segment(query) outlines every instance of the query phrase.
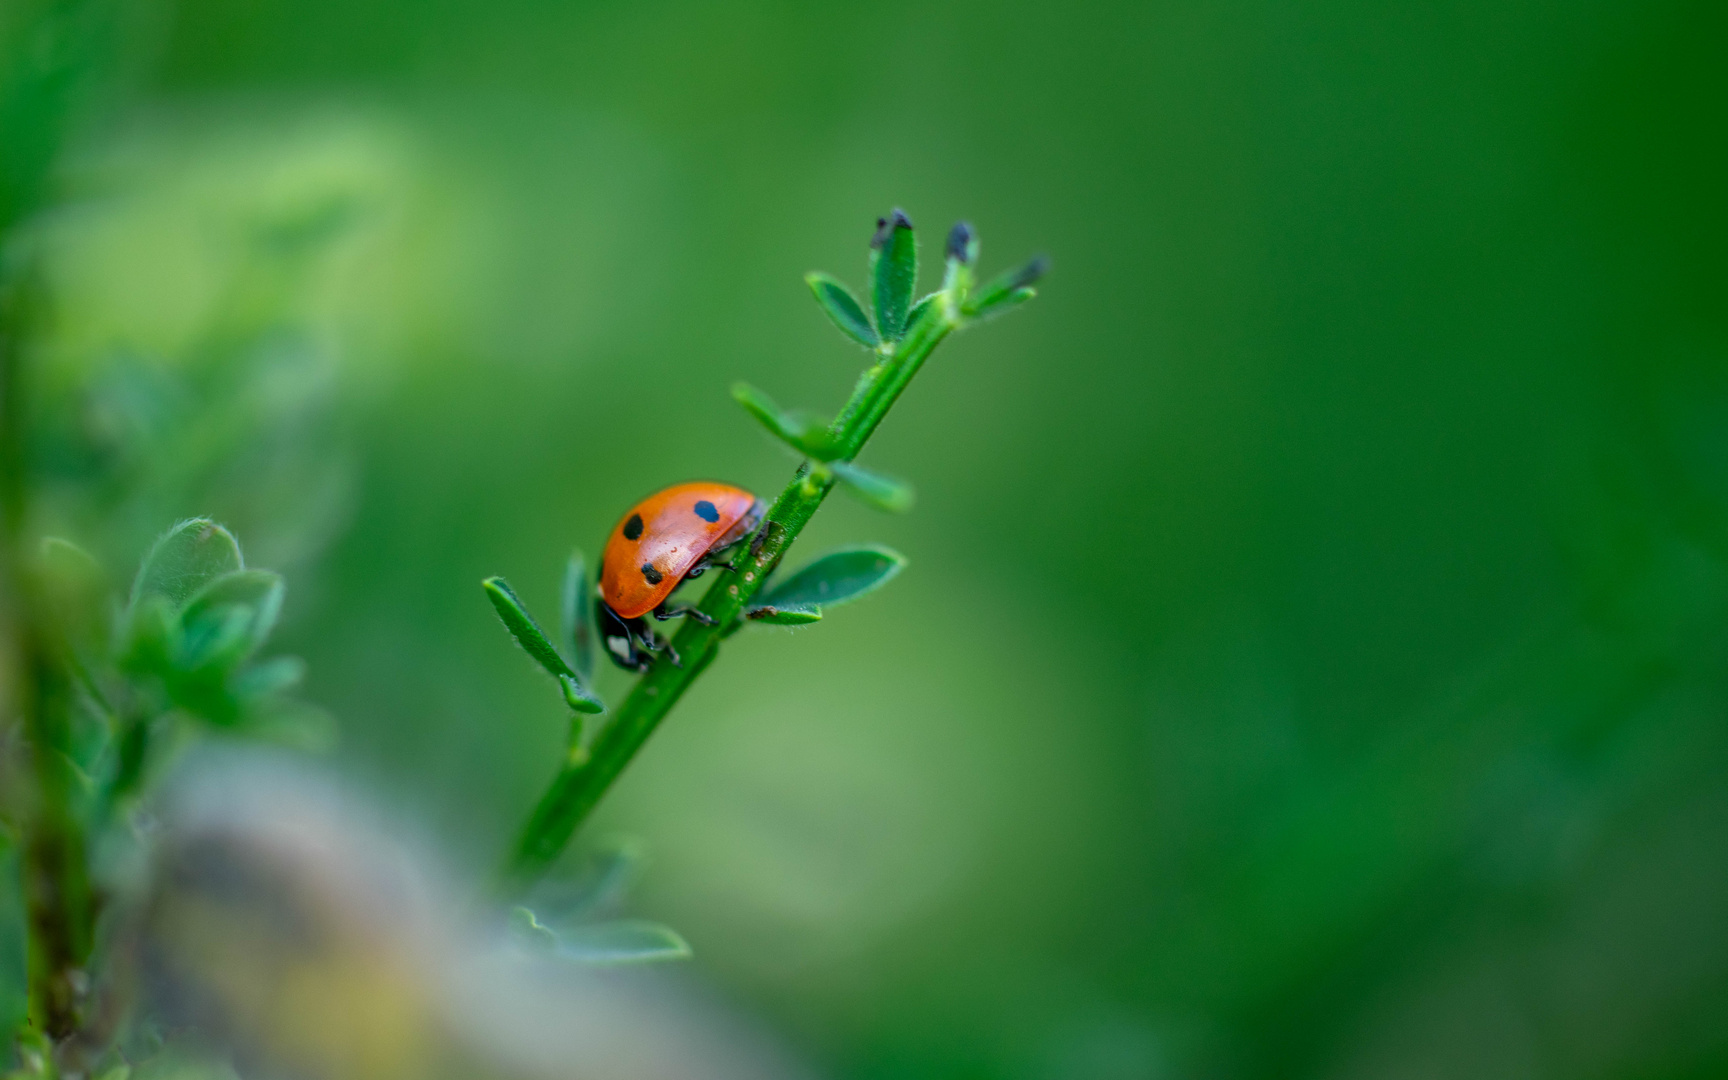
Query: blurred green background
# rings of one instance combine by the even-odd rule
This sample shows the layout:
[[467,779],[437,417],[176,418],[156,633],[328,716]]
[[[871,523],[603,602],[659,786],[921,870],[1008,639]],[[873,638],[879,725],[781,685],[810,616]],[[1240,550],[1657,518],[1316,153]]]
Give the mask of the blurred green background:
[[[798,550],[880,539],[912,560],[893,588],[808,630],[742,635],[647,747],[593,829],[642,835],[654,857],[639,907],[693,941],[696,978],[763,1019],[822,1074],[861,1080],[1227,1077],[1698,1077],[1728,1074],[1728,9],[1718,2],[1159,3],[550,3],[545,0],[185,0],[127,24],[137,76],[66,163],[48,241],[58,315],[50,350],[66,385],[168,364],[221,384],[236,340],[266,377],[229,437],[249,447],[210,477],[164,479],[113,546],[128,559],[170,517],[211,512],[236,525],[255,562],[291,570],[287,644],[310,661],[308,694],[342,719],[341,766],[420,819],[460,866],[487,866],[550,776],[565,730],[557,698],[500,633],[477,582],[498,572],[547,613],[570,545],[591,551],[631,501],[671,481],[708,476],[776,492],[794,465],[726,397],[736,378],[810,408],[836,408],[864,359],[826,325],[798,276],[821,268],[858,282],[874,217],[904,205],[932,254],[953,219],[977,224],[988,272],[1041,250],[1056,264],[1036,304],[946,345],[862,459],[918,483],[920,506],[893,520],[836,498]],[[173,472],[163,443],[136,467]]]

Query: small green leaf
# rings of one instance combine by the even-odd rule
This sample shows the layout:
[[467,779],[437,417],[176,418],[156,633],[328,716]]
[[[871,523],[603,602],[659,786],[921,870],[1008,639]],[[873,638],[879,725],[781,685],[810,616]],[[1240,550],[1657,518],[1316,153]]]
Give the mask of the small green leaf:
[[986,321],[1014,309],[1037,295],[1036,289],[1028,287],[1022,287],[1000,297],[988,305],[977,308],[970,317],[976,321]]
[[818,272],[806,274],[805,279],[819,303],[837,327],[850,338],[867,348],[874,348],[881,342],[860,302],[845,285],[829,275]]
[[496,576],[483,580],[482,585],[501,620],[522,648],[553,677],[566,676],[574,677],[575,673],[553,646],[505,580]]
[[783,412],[766,394],[747,384],[739,382],[732,387],[732,396],[774,435],[802,454],[806,454],[819,460],[825,460],[833,454],[825,426],[815,418],[800,412]]
[[582,685],[581,680],[552,644],[507,583],[499,576],[482,581],[483,588],[501,620],[524,651],[557,680],[566,702],[574,711],[590,713],[603,711],[603,703]]
[[766,604],[752,607],[744,613],[748,619],[772,625],[789,626],[807,625],[820,620],[822,616],[820,608],[812,606],[782,606]]
[[1019,267],[1005,272],[980,288],[968,298],[963,311],[970,318],[985,319],[1009,310],[1034,296],[1036,291],[1031,287],[1048,272],[1049,261],[1046,257],[1040,256]]
[[907,322],[908,331],[935,308],[943,293],[935,292],[926,295],[915,304],[908,315]]
[[763,599],[763,604],[785,610],[821,610],[854,600],[880,587],[897,575],[905,566],[905,558],[890,548],[872,545],[840,550],[824,556],[805,566],[789,577],[773,584]]
[[561,594],[561,627],[571,663],[583,683],[592,682],[595,667],[597,634],[593,623],[594,607],[592,584],[587,574],[584,556],[580,550],[572,550],[567,563]]
[[917,263],[915,234],[911,221],[901,209],[895,209],[890,216],[879,220],[877,230],[871,242],[870,265],[875,322],[880,335],[887,340],[898,341],[904,334],[916,284]]
[[577,926],[557,933],[555,956],[593,966],[608,966],[688,959],[693,954],[690,946],[677,932],[664,925],[644,920],[631,919]]
[[231,657],[236,662],[250,657],[265,643],[279,616],[285,589],[281,575],[265,570],[241,570],[226,574],[209,582],[188,601],[181,618],[189,639],[194,635],[194,627],[207,620],[227,621],[231,610],[244,610],[248,617],[235,644],[240,650]]
[[835,461],[827,465],[850,492],[872,506],[895,513],[906,513],[914,506],[915,490],[909,483],[864,469],[850,463]]
[[229,531],[209,519],[197,518],[179,523],[157,540],[144,560],[133,585],[129,606],[135,607],[147,595],[161,595],[177,606],[181,605],[206,583],[223,574],[241,569],[243,565],[238,543]]

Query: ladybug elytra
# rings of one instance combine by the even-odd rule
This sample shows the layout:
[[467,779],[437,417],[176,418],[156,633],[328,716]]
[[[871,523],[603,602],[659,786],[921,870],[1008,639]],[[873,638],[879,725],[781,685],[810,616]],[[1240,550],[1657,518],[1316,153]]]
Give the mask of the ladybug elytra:
[[613,662],[629,671],[644,672],[651,666],[654,654],[671,647],[648,626],[645,615],[661,620],[684,616],[711,625],[710,618],[690,605],[668,607],[669,597],[682,582],[699,576],[712,565],[730,569],[718,556],[747,537],[761,520],[764,504],[747,490],[715,482],[689,482],[668,487],[640,501],[619,521],[606,542],[600,567],[596,616],[605,650]]

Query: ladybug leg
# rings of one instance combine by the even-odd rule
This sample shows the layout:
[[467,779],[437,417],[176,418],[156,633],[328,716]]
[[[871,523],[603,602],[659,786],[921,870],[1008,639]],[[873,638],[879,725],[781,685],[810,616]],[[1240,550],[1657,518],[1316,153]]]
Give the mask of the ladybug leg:
[[641,667],[634,669],[644,673],[652,664],[654,655],[664,652],[675,667],[682,667],[681,659],[669,640],[658,635],[648,624],[644,616],[629,621],[634,645],[639,646],[637,652],[640,658]]
[[694,579],[710,568],[732,573],[738,573],[730,558],[722,560],[721,555],[735,555],[743,541],[742,538],[723,549],[714,549],[703,556],[685,576],[684,580]]
[[596,617],[605,651],[609,659],[623,669],[637,673],[647,672],[653,661],[651,651],[640,646],[638,642],[652,636],[640,618],[627,620],[620,618],[603,600],[596,600]]
[[643,630],[644,635],[643,642],[644,648],[651,653],[659,653],[664,652],[674,667],[682,667],[681,659],[670,640],[662,637],[644,625]]
[[705,626],[716,626],[718,621],[691,605],[683,605],[675,607],[669,607],[663,602],[651,612],[656,620],[663,621],[679,617],[685,617],[693,620]]

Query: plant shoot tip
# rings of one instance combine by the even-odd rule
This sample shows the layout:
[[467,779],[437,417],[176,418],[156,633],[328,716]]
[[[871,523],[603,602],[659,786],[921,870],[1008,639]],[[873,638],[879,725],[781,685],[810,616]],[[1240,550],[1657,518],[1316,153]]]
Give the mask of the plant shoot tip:
[[949,233],[946,246],[946,257],[951,260],[955,260],[968,264],[976,260],[977,252],[977,237],[972,227],[967,221],[959,221],[954,224]]
[[876,231],[872,238],[870,245],[872,249],[881,249],[898,229],[913,229],[913,224],[906,212],[897,206],[888,217],[878,218]]

